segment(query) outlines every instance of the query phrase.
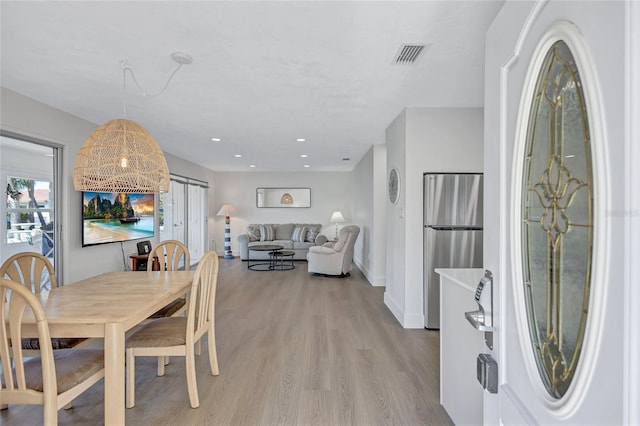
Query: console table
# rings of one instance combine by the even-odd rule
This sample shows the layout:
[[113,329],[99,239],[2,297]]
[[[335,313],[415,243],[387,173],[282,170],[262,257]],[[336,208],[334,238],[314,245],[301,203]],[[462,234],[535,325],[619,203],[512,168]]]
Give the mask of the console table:
[[[143,255],[136,254],[132,254],[128,257],[130,257],[132,261],[132,271],[147,271],[148,254],[141,254]],[[159,268],[159,261],[157,256],[154,256],[153,263],[153,270],[158,272]]]

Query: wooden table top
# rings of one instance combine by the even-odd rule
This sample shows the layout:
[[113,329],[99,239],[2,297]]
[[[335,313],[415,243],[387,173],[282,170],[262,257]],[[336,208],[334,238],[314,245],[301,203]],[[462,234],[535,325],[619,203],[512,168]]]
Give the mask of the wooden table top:
[[156,271],[143,273],[127,272],[111,272],[92,277],[42,293],[40,298],[45,310],[49,324],[85,324],[125,323],[126,329],[141,321],[150,310],[161,308],[168,299],[176,298],[190,288],[194,275],[194,271],[176,271],[160,272]]

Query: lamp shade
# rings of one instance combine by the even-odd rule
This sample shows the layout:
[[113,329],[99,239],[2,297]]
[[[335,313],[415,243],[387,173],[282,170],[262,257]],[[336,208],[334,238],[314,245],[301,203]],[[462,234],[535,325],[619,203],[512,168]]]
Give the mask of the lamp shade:
[[100,126],[88,137],[77,156],[73,174],[74,188],[79,191],[112,192],[143,193],[168,192],[170,183],[169,170],[163,152],[153,137],[140,125],[130,120],[124,119],[114,119]]
[[237,212],[235,208],[232,204],[224,204],[219,211],[218,210],[217,216],[234,216],[238,213]]
[[345,222],[345,220],[343,214],[342,215],[341,211],[334,211],[329,221],[331,223],[341,223]]

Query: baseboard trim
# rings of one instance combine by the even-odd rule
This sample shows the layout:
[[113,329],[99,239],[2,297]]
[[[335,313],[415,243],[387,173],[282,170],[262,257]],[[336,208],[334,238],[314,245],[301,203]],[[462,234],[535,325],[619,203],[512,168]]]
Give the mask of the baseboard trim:
[[385,276],[374,276],[371,271],[368,270],[360,260],[354,257],[353,262],[358,268],[365,276],[367,280],[372,286],[377,287],[382,287],[386,286],[386,281]]
[[385,291],[384,296],[384,302],[394,316],[398,321],[403,328],[410,329],[424,329],[424,315],[416,314],[405,314],[404,310],[400,307],[389,293]]
[[385,291],[384,296],[384,303],[394,316],[401,325],[403,325],[403,320],[404,312],[389,293]]

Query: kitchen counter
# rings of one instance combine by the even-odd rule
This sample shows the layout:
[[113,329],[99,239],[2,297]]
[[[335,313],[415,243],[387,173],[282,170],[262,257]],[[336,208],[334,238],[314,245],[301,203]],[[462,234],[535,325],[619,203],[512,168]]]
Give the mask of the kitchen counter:
[[465,312],[477,310],[477,304],[474,298],[477,284],[484,274],[483,268],[455,269],[437,268],[436,272],[440,275],[440,402],[446,410],[455,424],[474,425],[481,425],[483,421],[483,390],[477,379],[476,361],[477,355],[485,350],[483,334],[472,327],[465,318]]

